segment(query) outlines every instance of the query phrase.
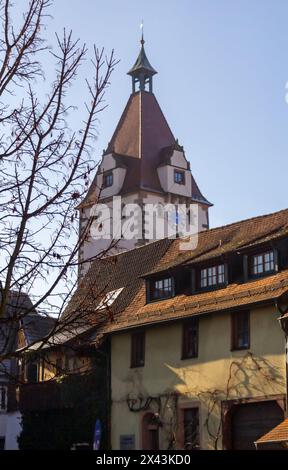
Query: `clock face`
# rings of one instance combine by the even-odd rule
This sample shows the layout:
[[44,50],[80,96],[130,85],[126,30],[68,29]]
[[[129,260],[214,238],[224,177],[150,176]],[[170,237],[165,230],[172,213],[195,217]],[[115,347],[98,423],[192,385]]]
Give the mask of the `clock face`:
[[186,214],[186,210],[184,211],[183,209],[175,207],[168,212],[168,222],[171,228],[176,232],[180,233],[185,232],[186,226],[187,217]]

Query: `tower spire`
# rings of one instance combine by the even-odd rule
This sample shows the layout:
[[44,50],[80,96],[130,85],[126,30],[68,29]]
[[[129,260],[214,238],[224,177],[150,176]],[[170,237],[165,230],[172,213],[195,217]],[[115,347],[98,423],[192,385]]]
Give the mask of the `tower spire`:
[[[144,47],[145,42],[144,37],[144,33],[143,20],[141,26],[142,33],[141,34],[141,38],[140,42],[141,46],[140,52],[136,61],[133,67],[129,70],[128,75],[132,76],[132,91],[134,94],[137,90],[136,88],[138,85],[140,91],[148,91],[152,93],[153,89],[153,82],[152,78],[157,72],[151,65],[146,55]],[[148,87],[148,90],[145,88]]]

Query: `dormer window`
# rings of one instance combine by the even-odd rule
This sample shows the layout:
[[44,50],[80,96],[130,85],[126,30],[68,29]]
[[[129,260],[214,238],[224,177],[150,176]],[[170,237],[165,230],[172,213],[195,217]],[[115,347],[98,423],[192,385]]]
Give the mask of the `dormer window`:
[[173,278],[171,277],[161,278],[163,279],[154,280],[150,280],[149,283],[149,301],[154,301],[166,299],[172,297],[174,294],[174,287]]
[[250,263],[250,274],[257,277],[265,274],[268,273],[275,271],[275,255],[273,250],[262,253],[251,256]]
[[107,173],[106,172],[103,176],[103,187],[105,188],[109,187],[113,185],[113,173],[111,172]]
[[205,268],[200,270],[200,288],[203,289],[207,288],[211,288],[224,285],[225,283],[225,265],[223,264],[219,264],[221,265],[217,265],[210,267]]
[[174,170],[174,181],[175,183],[185,185],[185,172],[183,171],[178,170]]

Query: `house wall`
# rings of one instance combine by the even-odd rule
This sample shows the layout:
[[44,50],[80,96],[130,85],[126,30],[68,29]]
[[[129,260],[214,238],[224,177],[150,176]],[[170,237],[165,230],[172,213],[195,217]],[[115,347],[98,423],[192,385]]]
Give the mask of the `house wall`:
[[[251,309],[250,320],[250,350],[231,352],[231,314],[221,312],[200,317],[199,324],[199,357],[194,359],[181,360],[182,332],[181,322],[146,328],[145,367],[130,369],[130,332],[116,334],[112,337],[111,348],[112,426],[112,449],[119,449],[120,436],[134,435],[136,449],[141,449],[141,422],[144,412],[133,412],[128,409],[127,398],[136,399],[142,396],[142,405],[148,397],[161,397],[161,409],[160,414],[163,426],[160,430],[160,448],[167,449],[172,429],[177,437],[177,445],[181,448],[180,441],[179,417],[181,406],[200,406],[200,429],[201,447],[205,449],[214,449],[217,440],[219,449],[222,444],[221,417],[221,401],[240,398],[267,397],[285,393],[285,368],[284,335],[277,321],[278,313],[273,306]],[[153,399],[147,411],[159,412],[159,401]]]
[[[84,373],[90,371],[92,366],[92,362],[90,357],[81,356],[77,356],[76,351],[72,351],[72,349],[68,348],[63,351],[61,349],[47,352],[45,356],[45,360],[39,360],[39,371],[38,375],[39,379],[39,382],[48,381],[56,377],[56,365],[57,359],[61,358],[62,362],[62,366],[63,372],[59,371],[57,375],[63,375],[67,372],[72,373]],[[67,361],[66,358],[67,354],[69,356]]]
[[5,450],[18,450],[19,446],[18,445],[18,441],[17,439],[20,434],[22,429],[21,422],[21,413],[18,411],[14,412],[9,412],[7,415],[6,433],[5,446]]
[[7,417],[7,413],[5,412],[1,412],[0,415],[0,437],[2,438],[6,436],[6,431]]

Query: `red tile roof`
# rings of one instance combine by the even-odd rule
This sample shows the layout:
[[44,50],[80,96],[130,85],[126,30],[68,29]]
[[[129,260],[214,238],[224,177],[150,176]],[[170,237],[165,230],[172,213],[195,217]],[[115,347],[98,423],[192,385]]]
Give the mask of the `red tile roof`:
[[[288,269],[261,279],[238,284],[234,283],[218,290],[190,295],[179,295],[173,298],[146,304],[146,288],[143,276],[148,272],[153,273],[201,261],[221,256],[234,251],[240,251],[244,248],[253,246],[257,243],[269,242],[288,235],[288,209],[279,212],[246,220],[200,233],[198,245],[195,250],[184,252],[179,250],[180,240],[163,240],[101,260],[96,260],[82,281],[65,311],[64,318],[82,310],[88,312],[90,326],[94,325],[102,334],[147,324],[166,321],[170,321],[190,316],[237,309],[242,307],[274,302],[282,295],[288,291]],[[97,311],[97,306],[104,292],[110,292],[121,287],[125,287],[108,312],[104,310]],[[111,311],[114,317],[111,321]]]
[[285,419],[285,420],[266,434],[256,441],[256,444],[263,444],[271,442],[288,442],[288,418]]
[[288,269],[280,273],[255,281],[242,284],[231,284],[224,288],[216,290],[190,295],[180,295],[166,300],[146,304],[146,295],[144,282],[141,286],[137,294],[125,310],[116,315],[113,322],[103,325],[103,332],[110,332],[138,326],[168,321],[177,320],[193,316],[225,311],[230,311],[249,306],[266,303],[270,303],[277,299],[284,293],[288,292]]
[[181,239],[176,239],[165,255],[158,264],[156,268],[147,274],[151,274],[172,269],[178,265],[186,264],[185,265],[205,262],[210,259],[224,256],[230,252],[236,251],[239,252],[253,246],[262,244],[288,235],[288,208],[271,214],[260,216],[204,231],[196,235],[198,238],[196,248],[192,250],[182,251],[180,245],[184,241]]

